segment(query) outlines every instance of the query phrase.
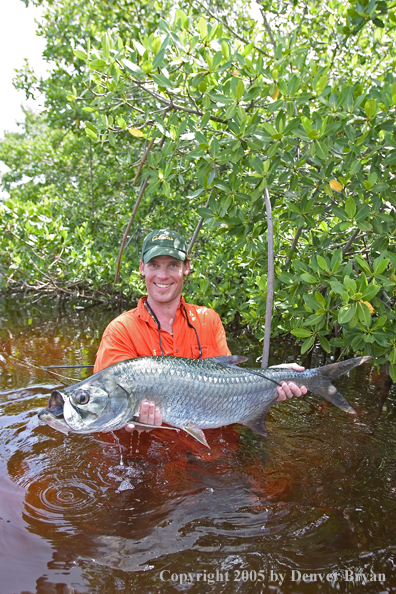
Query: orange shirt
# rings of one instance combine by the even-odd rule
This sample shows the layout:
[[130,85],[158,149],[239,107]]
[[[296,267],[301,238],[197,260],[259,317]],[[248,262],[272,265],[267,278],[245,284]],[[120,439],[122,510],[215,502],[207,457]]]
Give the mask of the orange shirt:
[[[140,357],[161,355],[158,326],[146,309],[144,303],[147,297],[141,297],[136,308],[122,314],[113,320],[107,327],[103,335],[96,357],[94,373],[119,361]],[[219,316],[214,310],[201,306],[186,303],[182,296],[180,305],[176,313],[172,334],[161,329],[161,339],[164,355],[191,358],[199,358],[199,350],[198,343],[194,330],[188,326],[182,305],[185,307],[190,324],[197,330],[202,352],[202,358],[231,355],[227,345],[225,331]]]

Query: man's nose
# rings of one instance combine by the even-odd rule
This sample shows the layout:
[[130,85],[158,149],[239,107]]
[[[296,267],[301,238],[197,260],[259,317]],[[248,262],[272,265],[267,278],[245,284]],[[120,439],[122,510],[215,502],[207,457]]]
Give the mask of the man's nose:
[[167,269],[166,267],[160,267],[160,268],[157,273],[158,277],[162,278],[166,278],[168,274]]

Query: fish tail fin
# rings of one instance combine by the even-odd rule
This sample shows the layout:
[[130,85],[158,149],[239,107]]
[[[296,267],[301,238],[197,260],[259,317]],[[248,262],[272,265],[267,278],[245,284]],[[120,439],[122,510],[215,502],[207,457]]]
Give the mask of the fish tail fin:
[[353,408],[342,394],[333,386],[331,382],[347,372],[371,359],[371,356],[363,356],[339,362],[324,366],[318,369],[320,382],[311,388],[312,391],[326,400],[330,402],[345,412],[352,414],[357,414],[357,411]]

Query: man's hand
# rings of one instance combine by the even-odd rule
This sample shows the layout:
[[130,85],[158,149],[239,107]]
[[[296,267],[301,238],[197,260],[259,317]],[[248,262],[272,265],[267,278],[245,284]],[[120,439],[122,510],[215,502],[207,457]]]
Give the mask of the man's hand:
[[[155,406],[155,403],[150,401],[145,400],[141,402],[140,411],[139,415],[138,422],[150,425],[160,426],[162,423],[162,416],[159,408]],[[131,432],[135,430],[139,432],[146,431],[150,431],[151,428],[136,427],[133,423],[128,423],[125,427],[126,431]]]
[[[307,393],[307,388],[304,386],[299,386],[292,382],[281,382],[281,385],[277,389],[278,396],[277,401],[283,401],[289,398],[295,397],[299,397]],[[296,371],[304,371],[305,368],[295,363],[289,364],[283,364],[272,366],[274,368],[285,368],[292,369]]]

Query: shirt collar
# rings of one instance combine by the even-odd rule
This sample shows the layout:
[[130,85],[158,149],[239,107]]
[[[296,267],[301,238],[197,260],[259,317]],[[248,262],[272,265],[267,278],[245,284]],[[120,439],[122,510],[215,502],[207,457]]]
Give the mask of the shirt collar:
[[[142,296],[139,300],[137,308],[139,317],[144,321],[150,324],[150,323],[156,326],[157,328],[157,324],[148,310],[145,305],[146,299],[147,301],[147,296]],[[176,317],[182,314],[182,307],[185,307],[186,303],[184,297],[181,295],[180,304],[176,312]]]

